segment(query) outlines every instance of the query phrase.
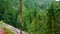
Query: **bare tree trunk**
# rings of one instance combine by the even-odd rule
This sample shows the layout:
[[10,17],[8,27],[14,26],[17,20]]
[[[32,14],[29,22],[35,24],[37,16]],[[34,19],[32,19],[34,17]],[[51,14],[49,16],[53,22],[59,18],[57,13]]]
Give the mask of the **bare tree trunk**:
[[20,30],[20,34],[22,34],[22,0],[20,0],[20,27],[21,25]]

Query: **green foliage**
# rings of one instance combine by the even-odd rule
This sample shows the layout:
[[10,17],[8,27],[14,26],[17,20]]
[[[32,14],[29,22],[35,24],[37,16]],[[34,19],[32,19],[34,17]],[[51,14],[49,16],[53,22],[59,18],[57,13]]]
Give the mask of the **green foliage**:
[[[60,7],[59,9],[60,5],[59,7],[59,2],[52,2],[51,7],[50,5],[50,9],[48,9],[48,14],[49,18],[48,21],[49,25],[48,23],[49,33],[53,32],[51,33],[54,34],[60,34],[59,31],[60,33],[59,25],[60,27],[60,25],[57,24],[60,24],[60,20],[59,22],[60,18],[59,20],[60,16]],[[57,27],[57,25],[58,25],[58,26]],[[50,27],[49,28],[49,26],[50,26]]]
[[8,34],[15,34],[11,31],[13,30],[8,29],[10,28],[5,27],[4,28]]
[[[54,0],[24,0],[22,1],[22,21],[23,21],[22,24],[23,27],[22,28],[24,31],[29,32],[29,34],[51,34],[52,31],[51,30],[53,30],[54,32],[52,33],[57,34],[57,33],[55,33],[55,31],[57,31],[58,32],[60,29],[58,30],[58,28],[60,25],[57,25],[58,23],[60,23],[60,5],[59,2],[56,2]],[[3,20],[6,23],[10,24],[10,25],[13,25],[14,27],[16,27],[16,28],[21,28],[20,26],[20,2],[19,2],[20,0],[7,0],[7,1],[3,1],[3,0],[1,2],[0,4],[1,6],[0,6],[1,8],[0,8],[0,20]],[[3,8],[3,7],[5,7]],[[56,25],[57,25],[57,26]],[[57,30],[56,30],[57,29]],[[58,33],[59,34],[59,33]]]
[[4,22],[14,26],[14,27],[19,28],[20,28],[20,25],[18,24],[20,24],[18,20],[17,22],[18,18],[17,20],[19,12],[18,9],[18,1],[12,0],[1,0],[0,7],[1,7],[0,10],[0,20],[3,20]]
[[0,21],[0,28],[4,28],[4,30],[6,30],[8,34],[15,34],[11,31],[13,30],[11,30],[7,27],[4,27],[3,25],[3,21]]
[[27,31],[28,32],[30,33],[28,34],[47,34],[47,20],[48,18],[47,13],[48,13],[46,9],[46,5],[48,4],[44,5],[46,4],[42,1],[39,5],[39,2],[41,1],[37,0],[26,0],[24,4],[24,8],[25,8],[23,11],[23,30]]
[[3,21],[0,21],[0,27],[3,27]]

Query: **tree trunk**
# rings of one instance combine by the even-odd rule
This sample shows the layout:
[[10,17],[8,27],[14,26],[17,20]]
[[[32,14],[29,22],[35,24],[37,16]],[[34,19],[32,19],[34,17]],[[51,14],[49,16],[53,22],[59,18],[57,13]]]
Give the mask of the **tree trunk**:
[[20,31],[21,29],[20,34],[22,34],[22,0],[20,0],[20,27],[21,25],[20,29]]

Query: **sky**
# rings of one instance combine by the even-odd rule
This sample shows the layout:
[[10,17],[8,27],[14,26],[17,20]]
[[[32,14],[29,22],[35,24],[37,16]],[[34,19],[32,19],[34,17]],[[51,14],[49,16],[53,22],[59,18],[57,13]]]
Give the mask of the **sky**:
[[56,1],[60,1],[60,0],[56,0]]

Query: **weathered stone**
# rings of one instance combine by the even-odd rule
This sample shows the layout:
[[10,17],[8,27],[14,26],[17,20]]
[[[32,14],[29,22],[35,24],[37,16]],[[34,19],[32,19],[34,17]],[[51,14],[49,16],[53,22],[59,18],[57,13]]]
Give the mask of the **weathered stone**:
[[[5,23],[3,23],[3,24],[4,27],[8,27],[10,29],[15,33],[13,34],[20,34],[20,30],[12,26]],[[22,34],[29,34],[26,32],[22,31]]]

